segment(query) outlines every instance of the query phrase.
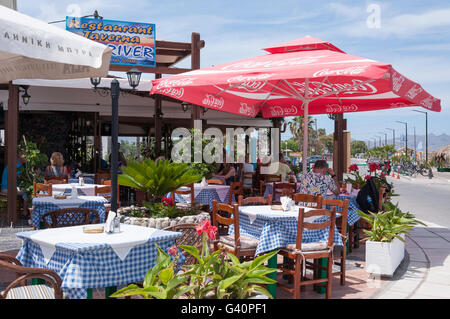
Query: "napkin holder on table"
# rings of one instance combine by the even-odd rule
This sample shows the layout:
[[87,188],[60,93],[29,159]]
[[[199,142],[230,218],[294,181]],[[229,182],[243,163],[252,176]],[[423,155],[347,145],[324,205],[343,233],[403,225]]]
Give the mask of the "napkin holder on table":
[[208,186],[208,183],[205,177],[204,176],[200,184],[201,187],[205,187]]
[[294,203],[292,199],[290,197],[286,196],[282,196],[280,199],[281,204],[283,211],[288,211],[292,208]]
[[71,197],[69,198],[73,199],[77,199],[78,197],[78,191],[76,187],[74,186],[76,185],[72,185],[71,192]]
[[105,223],[104,230],[107,233],[113,233],[114,231],[114,222],[116,215],[116,213],[112,211],[111,210],[108,214],[108,217]]

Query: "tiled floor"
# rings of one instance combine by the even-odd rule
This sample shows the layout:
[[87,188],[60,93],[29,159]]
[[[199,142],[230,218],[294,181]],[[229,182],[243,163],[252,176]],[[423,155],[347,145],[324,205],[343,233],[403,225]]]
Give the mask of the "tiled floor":
[[[369,278],[368,274],[364,270],[365,265],[364,260],[364,243],[358,249],[354,249],[347,259],[347,273],[345,286],[341,286],[338,275],[334,276],[332,284],[332,299],[360,299],[369,298],[377,292],[386,282],[386,280]],[[321,299],[325,298],[325,294],[320,294],[314,291],[312,286],[306,286],[301,292],[301,298],[308,299]],[[7,283],[12,281],[14,278],[14,274],[6,271],[0,271],[0,289],[4,289]],[[279,288],[277,290],[277,299],[288,299],[292,298],[291,294]],[[104,291],[101,289],[95,289],[93,299],[104,299]],[[15,256],[19,250],[16,249],[7,251],[8,254]],[[283,280],[279,273],[278,280]]]

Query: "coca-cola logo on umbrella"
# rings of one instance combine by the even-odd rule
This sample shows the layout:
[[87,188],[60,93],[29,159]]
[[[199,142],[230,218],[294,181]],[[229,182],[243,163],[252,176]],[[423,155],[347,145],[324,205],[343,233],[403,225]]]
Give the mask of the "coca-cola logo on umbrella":
[[274,68],[287,66],[291,66],[303,64],[308,64],[319,61],[321,59],[327,57],[327,55],[321,55],[319,56],[309,56],[292,58],[284,59],[273,61],[274,60],[268,61],[256,61],[252,60],[244,61],[237,63],[230,64],[221,68],[223,70],[241,70],[261,68]]
[[314,77],[320,77],[334,75],[355,75],[363,73],[368,66],[366,65],[364,66],[356,66],[343,69],[334,70],[330,70],[329,68],[321,70],[318,71],[313,74]]
[[196,78],[185,78],[181,79],[174,79],[168,80],[170,79],[164,80],[163,80],[158,84],[157,89],[168,88],[180,86],[184,86],[192,84],[195,79]]
[[219,109],[223,108],[224,104],[224,99],[221,97],[215,97],[214,95],[210,94],[206,94],[203,100],[202,99],[202,104],[208,106]]
[[334,113],[351,112],[355,112],[358,110],[358,106],[354,104],[347,105],[331,104],[327,104],[326,107],[326,113]]
[[[373,94],[378,92],[377,88],[369,83],[365,83],[361,80],[354,79],[349,82],[334,83],[332,84],[328,83],[324,83],[317,81],[313,81],[309,82],[308,87],[308,96],[315,96],[328,95],[336,93],[347,94]],[[306,87],[306,83],[294,81],[295,82],[290,83],[295,87],[298,92],[305,96]]]
[[239,110],[239,113],[245,115],[255,117],[257,113],[254,106],[250,106],[245,103],[240,102],[241,106]]
[[271,106],[269,109],[272,116],[287,116],[294,115],[298,114],[298,108],[294,105],[283,106],[275,105],[276,106]]
[[177,89],[175,88],[164,88],[166,89],[162,89],[161,93],[164,94],[169,95],[175,98],[180,99],[184,94],[184,89],[182,88]]

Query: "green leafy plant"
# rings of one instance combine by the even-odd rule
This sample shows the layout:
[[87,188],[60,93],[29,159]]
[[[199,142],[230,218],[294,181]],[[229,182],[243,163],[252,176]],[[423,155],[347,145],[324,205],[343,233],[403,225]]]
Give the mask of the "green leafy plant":
[[396,238],[404,242],[404,239],[399,235],[403,234],[407,234],[415,225],[420,224],[425,226],[427,225],[417,220],[414,215],[408,212],[406,213],[401,212],[396,204],[396,206],[384,212],[375,213],[371,212],[367,214],[358,210],[357,214],[371,226],[370,230],[363,229],[363,232],[369,236],[363,239],[378,242],[390,242]]
[[253,296],[257,291],[271,298],[271,294],[261,285],[272,284],[277,282],[265,276],[277,270],[265,267],[264,263],[279,251],[276,251],[260,256],[251,261],[241,263],[234,255],[223,250],[218,250],[211,253],[209,247],[208,238],[214,240],[217,228],[210,225],[209,220],[205,220],[197,229],[197,234],[203,234],[201,252],[197,247],[186,245],[179,245],[182,249],[197,259],[198,263],[186,266],[185,270],[180,272],[178,267],[179,255],[175,246],[169,249],[169,254],[158,247],[158,256],[156,265],[148,271],[143,282],[143,288],[134,284],[117,291],[110,297],[122,297],[136,295],[140,295],[146,298],[169,299],[176,298],[199,299],[207,298],[230,299],[243,299]]
[[25,162],[18,172],[18,186],[22,191],[27,192],[28,198],[32,198],[33,190],[33,182],[43,182],[43,176],[42,171],[45,167],[48,162],[48,158],[46,154],[41,153],[36,143],[26,140],[25,136],[23,136],[23,140],[20,144],[18,148],[21,155],[25,160]]
[[144,192],[146,196],[147,203],[142,203],[145,205],[150,205],[161,202],[162,198],[172,191],[181,187],[201,180],[201,176],[192,171],[188,164],[184,163],[176,163],[169,160],[163,160],[155,161],[147,159],[143,161],[133,161],[127,164],[127,166],[122,168],[123,173],[118,175],[118,183],[121,185],[135,188]]

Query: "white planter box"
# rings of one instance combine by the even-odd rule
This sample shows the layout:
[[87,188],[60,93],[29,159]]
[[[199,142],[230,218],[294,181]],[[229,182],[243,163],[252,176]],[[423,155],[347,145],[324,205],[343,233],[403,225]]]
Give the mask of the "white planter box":
[[[395,271],[404,258],[405,246],[403,242],[396,238],[391,242],[382,242],[366,241],[366,252],[365,250],[366,258],[366,271],[372,274],[392,277]],[[403,240],[405,236],[402,233]]]

